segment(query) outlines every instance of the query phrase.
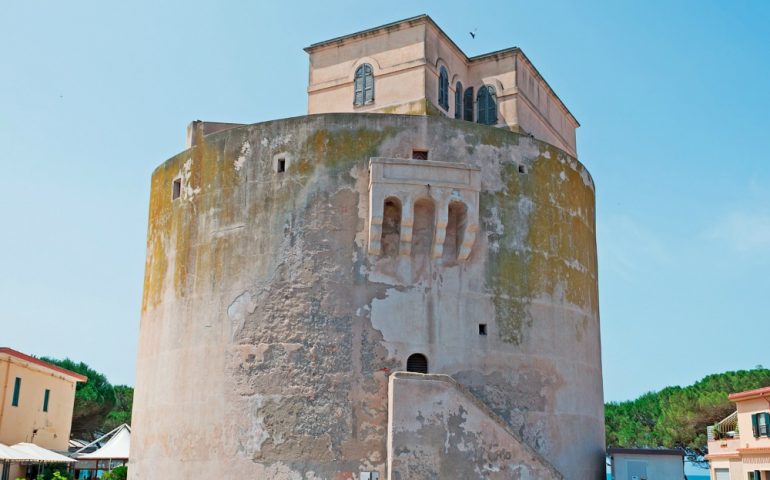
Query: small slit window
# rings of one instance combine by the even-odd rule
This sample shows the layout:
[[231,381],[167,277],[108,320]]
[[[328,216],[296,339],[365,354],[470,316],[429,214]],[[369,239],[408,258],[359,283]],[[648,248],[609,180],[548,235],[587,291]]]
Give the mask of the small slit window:
[[370,104],[374,102],[374,85],[373,70],[370,64],[363,64],[356,69],[354,77],[354,105],[358,106]]
[[284,158],[279,158],[277,162],[277,171],[278,173],[282,173],[286,171],[286,159]]
[[43,412],[48,412],[49,403],[50,395],[50,391],[49,389],[45,389],[44,394],[43,408]]
[[428,160],[428,150],[418,150],[416,149],[412,151],[412,159],[424,160]]
[[427,374],[428,372],[428,361],[424,354],[416,353],[408,356],[406,368],[408,372],[413,372]]
[[179,198],[181,194],[181,179],[177,179],[173,180],[172,187],[172,200],[175,200]]
[[479,324],[478,327],[478,332],[480,336],[486,336],[487,334],[487,325],[485,324]]

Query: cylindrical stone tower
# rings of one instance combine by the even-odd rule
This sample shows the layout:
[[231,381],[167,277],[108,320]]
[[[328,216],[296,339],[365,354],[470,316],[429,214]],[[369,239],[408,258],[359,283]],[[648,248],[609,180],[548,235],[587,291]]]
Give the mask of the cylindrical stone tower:
[[[194,146],[165,162],[153,173],[130,470],[131,479],[179,478],[359,479],[362,472],[372,472],[371,478],[513,478],[517,468],[535,478],[555,467],[565,478],[580,480],[604,478],[604,434],[593,181],[581,163],[553,146],[507,130],[439,117],[377,114],[325,114],[254,124],[195,138]],[[411,356],[410,369],[449,376],[407,376],[415,396],[399,396],[388,383],[394,371],[406,370]],[[440,447],[442,458],[418,458],[434,439]],[[458,405],[442,425],[437,420],[450,405]],[[505,442],[523,445],[498,451]],[[435,389],[442,377],[448,390]]]

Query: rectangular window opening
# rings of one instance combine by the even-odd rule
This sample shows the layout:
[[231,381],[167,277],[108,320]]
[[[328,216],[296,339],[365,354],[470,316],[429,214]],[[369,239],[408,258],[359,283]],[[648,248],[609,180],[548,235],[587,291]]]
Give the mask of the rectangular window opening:
[[428,160],[428,150],[423,150],[413,149],[412,154],[412,159],[424,160]]
[[479,324],[478,327],[479,335],[484,336],[488,335],[487,334],[487,325],[485,324]]
[[277,171],[278,173],[282,173],[286,171],[286,160],[282,158],[283,159],[278,159],[277,167]]
[[21,383],[21,379],[20,377],[16,377],[15,379],[13,395],[12,402],[12,406],[17,407],[19,404],[19,400]]
[[521,174],[526,174],[527,172],[526,166],[524,165],[518,165],[518,172]]
[[48,412],[48,408],[50,395],[50,391],[49,389],[45,389],[44,396],[43,408],[43,412]]
[[179,198],[181,194],[181,179],[176,179],[173,181],[172,190],[172,200],[175,200]]

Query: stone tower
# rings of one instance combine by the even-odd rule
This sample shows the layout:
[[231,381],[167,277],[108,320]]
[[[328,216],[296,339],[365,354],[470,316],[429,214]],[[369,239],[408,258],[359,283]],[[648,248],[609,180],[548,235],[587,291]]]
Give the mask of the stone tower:
[[575,156],[574,130],[578,123],[518,48],[470,59],[425,15],[310,46],[309,115],[251,125],[192,123],[188,148],[158,167],[152,177],[147,255],[134,414],[131,478],[399,479],[448,478],[596,479],[604,477],[604,442],[593,180]]

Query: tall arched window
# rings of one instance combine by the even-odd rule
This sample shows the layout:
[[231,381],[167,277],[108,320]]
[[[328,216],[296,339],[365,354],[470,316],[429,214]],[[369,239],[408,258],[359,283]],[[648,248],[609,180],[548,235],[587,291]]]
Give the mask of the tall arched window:
[[395,197],[389,197],[384,201],[383,218],[381,240],[381,252],[382,256],[389,256],[393,257],[398,255],[399,251],[400,234],[402,209],[400,200]]
[[416,353],[409,356],[407,360],[406,368],[407,372],[414,372],[426,374],[428,373],[428,361],[424,354]]
[[497,114],[496,95],[494,87],[489,85],[485,85],[479,88],[477,99],[478,111],[477,122],[479,123],[489,125],[493,125],[497,123]]
[[463,119],[467,121],[473,121],[473,87],[468,87],[464,93],[464,98],[463,102],[464,104],[463,115]]
[[373,103],[374,99],[374,85],[373,70],[370,64],[363,64],[356,69],[354,80],[354,105],[358,106]]
[[448,73],[445,67],[441,66],[440,71],[438,84],[439,96],[439,104],[443,109],[448,110],[449,105],[448,94]]
[[462,119],[462,105],[463,87],[460,81],[456,82],[455,95],[455,110],[454,119]]

